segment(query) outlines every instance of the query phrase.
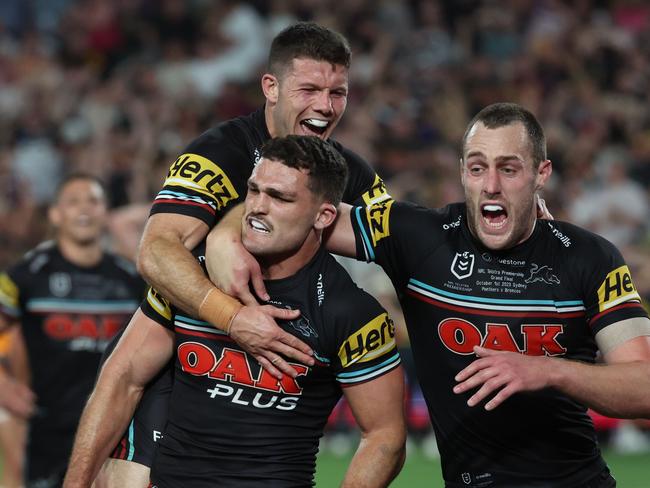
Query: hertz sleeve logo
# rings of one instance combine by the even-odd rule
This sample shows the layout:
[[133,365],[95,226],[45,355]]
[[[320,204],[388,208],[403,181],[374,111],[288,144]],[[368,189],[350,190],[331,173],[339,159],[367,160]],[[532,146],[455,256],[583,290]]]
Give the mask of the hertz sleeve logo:
[[338,353],[341,363],[344,368],[358,362],[363,362],[370,361],[382,355],[391,350],[395,347],[395,327],[393,321],[389,318],[387,313],[383,313],[366,324],[349,337],[341,346]]
[[386,200],[391,198],[383,181],[377,174],[375,177],[373,184],[369,190],[362,195],[362,197],[366,205],[372,205],[381,201]]
[[370,233],[372,237],[372,243],[373,247],[376,247],[378,241],[385,237],[390,236],[390,228],[389,226],[390,210],[395,200],[388,200],[386,201],[380,202],[366,208],[367,221],[370,229]]
[[147,296],[147,301],[150,306],[161,316],[168,320],[172,320],[172,314],[171,307],[169,301],[162,297],[154,288],[150,287]]
[[628,266],[624,265],[608,273],[598,290],[598,297],[599,311],[602,312],[623,302],[630,300],[640,300],[640,297],[633,283]]
[[237,199],[239,196],[232,183],[221,168],[207,158],[194,154],[183,154],[172,164],[165,181],[164,186],[179,186],[193,190],[209,197],[216,202],[217,210],[219,210],[226,206],[228,202]]

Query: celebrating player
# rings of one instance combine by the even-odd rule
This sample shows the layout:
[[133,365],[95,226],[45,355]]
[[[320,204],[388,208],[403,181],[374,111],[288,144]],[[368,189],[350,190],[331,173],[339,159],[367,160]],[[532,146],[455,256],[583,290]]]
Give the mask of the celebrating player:
[[[315,365],[292,363],[296,376],[273,377],[223,332],[173,306],[152,291],[101,372],[100,379],[83,416],[65,484],[67,488],[89,486],[110,449],[130,419],[144,386],[175,354],[175,373],[167,428],[156,452],[150,481],[157,487],[230,487],[307,486],[312,485],[318,441],[328,416],[343,391],[362,430],[361,442],[347,472],[343,486],[368,487],[386,486],[402,466],[406,433],[403,412],[403,376],[395,346],[393,323],[375,300],[353,284],[346,272],[321,246],[321,232],[334,221],[348,171],[342,157],[330,144],[315,137],[290,136],[269,141],[261,148],[261,159],[249,180],[241,233],[244,245],[259,261],[271,296],[267,303],[300,310],[300,318],[281,322],[283,330],[307,342],[314,351]],[[203,245],[194,251],[199,261],[204,261]]]

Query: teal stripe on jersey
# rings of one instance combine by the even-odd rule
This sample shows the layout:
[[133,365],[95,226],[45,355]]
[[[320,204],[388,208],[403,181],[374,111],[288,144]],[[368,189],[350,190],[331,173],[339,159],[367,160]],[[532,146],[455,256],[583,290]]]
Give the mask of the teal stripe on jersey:
[[132,461],[134,456],[135,447],[134,446],[134,420],[133,418],[130,424],[128,433],[129,451],[126,461]]
[[132,300],[111,300],[95,301],[72,299],[31,299],[26,302],[26,310],[33,312],[67,312],[76,313],[80,312],[97,313],[131,313],[137,309],[139,302]]
[[205,321],[204,321],[193,319],[189,317],[181,315],[175,315],[175,321],[183,322],[189,324],[190,324],[203,326],[215,328],[211,324]]
[[337,378],[352,378],[365,375],[365,374],[376,371],[391,363],[395,362],[400,360],[399,353],[396,352],[393,356],[381,363],[368,368],[351,372],[345,372],[337,374]]
[[362,234],[362,241],[364,245],[366,252],[366,257],[368,261],[374,261],[375,257],[374,252],[372,248],[372,245],[368,237],[364,226],[361,217],[361,213],[362,207],[355,208],[355,212],[358,224]]
[[426,284],[418,280],[411,278],[408,282],[427,290],[445,296],[458,299],[480,303],[512,305],[539,305],[559,307],[578,306],[584,306],[584,302],[580,300],[557,301],[551,300],[529,300],[507,299],[497,299],[471,296],[459,294],[442,290]]

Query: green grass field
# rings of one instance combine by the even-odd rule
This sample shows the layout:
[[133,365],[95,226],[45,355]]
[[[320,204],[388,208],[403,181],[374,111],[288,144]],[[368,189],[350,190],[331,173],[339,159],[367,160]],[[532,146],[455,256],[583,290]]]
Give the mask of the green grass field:
[[[618,483],[618,488],[650,488],[650,454],[646,453],[635,455],[620,455],[610,451],[605,451],[604,455]],[[403,470],[391,486],[397,488],[440,488],[444,486],[442,482],[439,462],[426,459],[419,450],[415,449],[409,453]],[[319,455],[317,467],[316,486],[320,488],[338,487],[345,472],[349,457],[338,457],[326,452]]]
[[[395,488],[443,488],[439,462],[426,459],[418,449],[413,449],[409,454],[403,470],[391,486]],[[650,454],[626,455],[620,455],[610,451],[605,451],[605,457],[618,481],[618,488],[650,488]],[[337,456],[326,452],[319,455],[317,466],[316,487],[321,488],[338,487],[343,477],[351,456]],[[2,459],[0,455],[0,473],[2,470]]]

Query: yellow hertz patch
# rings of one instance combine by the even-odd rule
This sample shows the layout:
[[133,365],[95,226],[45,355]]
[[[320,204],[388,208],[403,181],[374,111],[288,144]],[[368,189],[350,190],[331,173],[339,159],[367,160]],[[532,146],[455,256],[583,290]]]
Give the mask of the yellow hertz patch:
[[164,184],[164,186],[170,185],[179,186],[196,191],[208,197],[215,202],[218,210],[226,206],[228,202],[235,199],[239,196],[232,183],[222,169],[210,160],[202,156],[189,153],[180,156],[171,166]]
[[0,275],[0,302],[8,306],[13,308],[17,308],[19,304],[19,290],[17,286],[5,272]]
[[395,347],[395,327],[393,322],[389,317],[387,313],[383,313],[366,324],[347,339],[340,348],[338,353],[342,366],[346,367],[357,362],[363,362],[370,361],[382,355],[391,350]]
[[172,320],[172,313],[169,301],[164,298],[154,289],[150,286],[147,296],[147,301],[152,308],[160,315],[168,320]]
[[389,224],[390,212],[394,200],[390,199],[375,204],[371,206],[366,207],[366,214],[370,232],[372,239],[372,244],[374,248],[378,241],[385,237],[390,236],[390,228]]
[[598,290],[598,297],[599,311],[602,312],[623,302],[630,300],[640,300],[640,297],[636,289],[632,280],[631,274],[627,266],[624,265],[608,273]]
[[372,205],[381,201],[386,200],[391,198],[383,181],[378,175],[375,175],[375,179],[371,188],[365,193],[362,196],[366,206]]

